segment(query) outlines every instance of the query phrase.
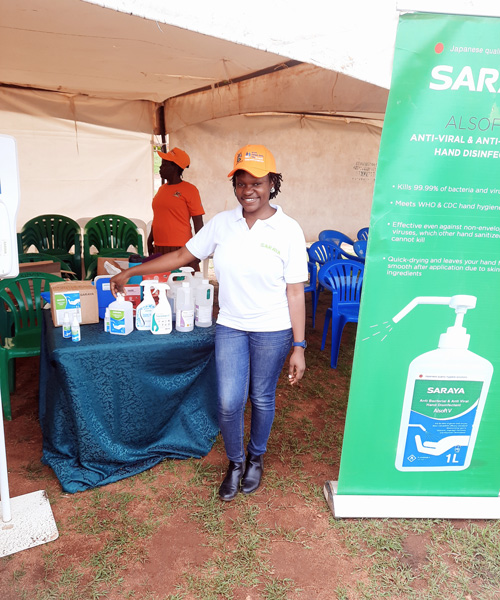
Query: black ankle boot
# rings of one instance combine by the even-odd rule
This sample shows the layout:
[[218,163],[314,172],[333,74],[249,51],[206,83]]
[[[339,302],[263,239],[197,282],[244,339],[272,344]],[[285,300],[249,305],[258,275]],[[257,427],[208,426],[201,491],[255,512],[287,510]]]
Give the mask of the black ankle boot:
[[263,455],[253,455],[249,453],[247,457],[246,466],[242,481],[241,482],[241,491],[245,494],[249,494],[257,490],[261,482],[263,471]]
[[227,501],[232,501],[239,491],[244,469],[244,462],[238,462],[230,461],[226,475],[219,489],[219,495],[222,500]]

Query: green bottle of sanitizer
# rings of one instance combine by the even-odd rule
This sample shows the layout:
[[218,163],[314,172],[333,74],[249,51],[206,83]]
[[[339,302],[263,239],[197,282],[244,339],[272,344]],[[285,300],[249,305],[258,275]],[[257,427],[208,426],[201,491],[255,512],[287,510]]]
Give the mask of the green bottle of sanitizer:
[[447,305],[456,311],[456,323],[440,336],[438,348],[418,356],[410,363],[405,391],[395,464],[396,468],[401,471],[454,471],[467,469],[470,464],[494,368],[489,361],[468,350],[470,337],[463,326],[464,316],[468,309],[475,309],[477,297],[468,295],[458,295],[450,297],[439,297],[425,296],[415,298],[392,319],[396,324],[418,304]]

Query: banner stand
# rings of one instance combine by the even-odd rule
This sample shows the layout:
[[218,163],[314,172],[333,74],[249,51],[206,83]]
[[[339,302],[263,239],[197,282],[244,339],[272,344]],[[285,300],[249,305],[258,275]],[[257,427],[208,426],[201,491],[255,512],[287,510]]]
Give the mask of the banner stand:
[[455,497],[433,496],[396,496],[374,495],[351,495],[337,494],[337,481],[326,481],[323,489],[325,498],[335,518],[390,518],[461,519],[500,519],[500,497]]

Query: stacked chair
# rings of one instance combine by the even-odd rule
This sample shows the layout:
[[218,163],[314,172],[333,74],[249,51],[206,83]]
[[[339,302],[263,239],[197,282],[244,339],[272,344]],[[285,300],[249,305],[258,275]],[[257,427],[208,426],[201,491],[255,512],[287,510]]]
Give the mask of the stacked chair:
[[325,264],[320,270],[318,275],[320,284],[332,294],[331,306],[326,311],[322,338],[321,351],[325,348],[328,331],[331,323],[331,368],[337,368],[338,358],[342,333],[346,323],[358,321],[361,294],[364,271],[364,265],[358,262],[344,259]]
[[320,268],[326,263],[332,261],[339,260],[341,256],[337,245],[329,241],[316,241],[307,250],[309,258],[308,264],[309,274],[309,283],[305,290],[307,292],[311,292],[313,305],[312,310],[312,323],[314,329],[318,301],[320,292],[324,289],[318,282],[317,275]]
[[365,228],[361,228],[357,233],[357,239],[367,241],[368,239],[369,231],[369,227],[363,227]]
[[353,245],[354,252],[355,252],[358,258],[358,260],[361,259],[364,261],[366,256],[367,241],[365,240],[356,240]]
[[26,272],[14,278],[0,280],[0,385],[4,415],[7,420],[11,420],[11,413],[10,394],[15,391],[15,358],[38,356],[40,352],[40,346],[42,322],[42,310],[44,302],[40,293],[49,291],[50,282],[64,280],[56,275],[36,272]]
[[44,214],[33,218],[26,222],[18,236],[18,247],[21,254],[30,253],[30,248],[34,247],[38,252],[50,256],[50,260],[60,260],[70,266],[72,271],[79,280],[82,272],[81,261],[81,229],[78,223],[72,219],[63,215],[55,214]]
[[[313,326],[314,328],[319,294],[327,289],[331,294],[331,303],[325,314],[321,350],[325,348],[328,332],[331,326],[331,367],[336,369],[342,334],[345,324],[349,322],[357,322],[364,271],[364,263],[366,252],[366,240],[355,240],[337,230],[323,230],[319,235],[319,240],[308,248],[310,281],[305,290],[312,292],[313,304]],[[317,288],[313,290],[313,280],[317,280]]]
[[[143,255],[143,239],[139,229],[132,219],[117,214],[104,214],[91,219],[85,224],[83,238],[85,271],[87,280],[93,278],[97,270],[97,256],[103,256],[107,257],[128,256],[135,254]],[[90,253],[93,247],[95,253]]]

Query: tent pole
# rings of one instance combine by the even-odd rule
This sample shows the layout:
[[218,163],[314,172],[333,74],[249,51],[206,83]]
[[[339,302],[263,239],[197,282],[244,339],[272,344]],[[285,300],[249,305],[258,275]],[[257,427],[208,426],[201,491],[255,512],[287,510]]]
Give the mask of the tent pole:
[[[165,107],[163,103],[158,108],[158,121],[159,125],[162,144],[162,151],[167,151],[166,146],[166,141],[165,118]],[[162,177],[161,181],[162,185],[166,182]]]

